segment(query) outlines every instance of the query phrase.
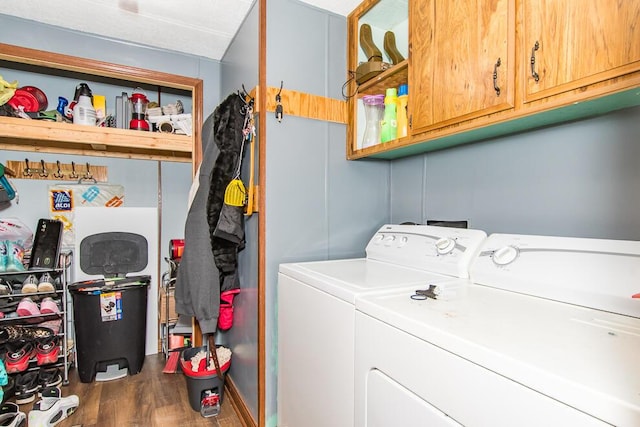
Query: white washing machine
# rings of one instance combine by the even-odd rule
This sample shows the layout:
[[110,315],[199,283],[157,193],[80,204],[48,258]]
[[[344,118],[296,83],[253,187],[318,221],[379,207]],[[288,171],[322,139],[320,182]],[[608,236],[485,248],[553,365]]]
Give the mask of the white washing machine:
[[469,263],[487,235],[483,231],[418,225],[385,225],[378,230],[366,247],[366,258],[284,264],[280,265],[278,281],[278,427],[301,427],[352,426],[354,421],[354,343],[355,311],[354,302],[357,295],[401,286],[424,287],[433,280],[445,281],[468,276]]
[[355,426],[508,426],[640,426],[640,242],[495,234],[487,238],[470,270],[471,280],[466,283],[466,292],[448,300],[433,299],[413,300],[411,291],[390,291],[357,297],[355,367]]

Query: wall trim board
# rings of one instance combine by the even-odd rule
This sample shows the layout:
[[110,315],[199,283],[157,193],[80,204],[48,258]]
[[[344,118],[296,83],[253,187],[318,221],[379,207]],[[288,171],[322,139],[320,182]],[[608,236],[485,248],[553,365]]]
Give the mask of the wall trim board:
[[228,374],[225,379],[225,389],[230,402],[244,427],[256,427],[257,425],[255,420],[236,386],[231,377]]
[[258,209],[261,213],[258,217],[258,322],[258,403],[258,426],[265,426],[267,409],[266,394],[267,372],[266,327],[267,322],[266,315],[266,219],[265,215],[266,209],[266,136],[267,131],[266,120],[266,102],[267,48],[267,0],[259,0],[258,7],[259,16],[258,45],[258,86],[254,92],[258,99],[255,100],[256,111],[258,118],[257,140],[258,146],[258,192],[259,200]]
[[[275,113],[277,104],[276,97],[280,92],[281,104],[283,108],[283,120],[286,120],[286,116],[288,115],[344,124],[347,124],[347,103],[337,99],[315,95],[307,93],[278,87],[268,86],[266,89],[266,111]],[[251,96],[256,97],[259,91],[257,87],[251,91]]]

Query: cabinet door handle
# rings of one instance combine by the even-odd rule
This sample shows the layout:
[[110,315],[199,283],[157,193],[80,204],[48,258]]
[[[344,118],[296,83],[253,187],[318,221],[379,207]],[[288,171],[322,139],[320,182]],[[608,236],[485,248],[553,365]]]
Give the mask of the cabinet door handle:
[[501,64],[501,59],[499,58],[498,57],[497,61],[494,66],[493,77],[493,83],[494,89],[496,93],[496,96],[500,96],[500,88],[497,84],[497,69]]
[[539,80],[539,74],[536,72],[535,67],[535,63],[536,59],[535,57],[535,53],[539,48],[539,43],[540,42],[536,41],[534,47],[532,48],[530,61],[531,67],[531,74],[535,81],[538,82]]

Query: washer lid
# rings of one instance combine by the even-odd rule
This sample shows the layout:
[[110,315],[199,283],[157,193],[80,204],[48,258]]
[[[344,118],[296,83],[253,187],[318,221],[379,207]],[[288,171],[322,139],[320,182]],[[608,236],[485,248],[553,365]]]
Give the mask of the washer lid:
[[354,259],[322,261],[285,264],[281,264],[279,271],[284,274],[353,304],[357,294],[402,286],[413,285],[420,287],[424,287],[434,280],[452,280],[453,278],[439,274],[400,266],[394,264],[362,258]]

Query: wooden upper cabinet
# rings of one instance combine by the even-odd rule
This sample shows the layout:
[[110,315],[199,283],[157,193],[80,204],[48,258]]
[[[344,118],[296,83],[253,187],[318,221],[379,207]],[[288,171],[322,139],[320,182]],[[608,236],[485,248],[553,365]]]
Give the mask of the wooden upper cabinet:
[[409,87],[413,94],[410,108],[414,133],[434,127],[447,125],[514,107],[515,13],[515,0],[481,0],[477,1],[459,0],[412,0],[410,4],[410,50]]
[[523,60],[531,65],[525,69],[526,74],[525,103],[621,76],[637,70],[640,65],[640,1],[632,0],[593,0],[576,2],[575,0],[523,0]]
[[[640,0],[366,0],[348,16],[349,70],[355,70],[358,64],[358,24],[374,15],[380,31],[407,28],[408,59],[363,84],[350,83],[349,111],[347,157],[351,159],[366,157],[392,159],[592,116],[640,104]],[[363,94],[385,93],[383,89],[407,82],[409,87],[408,108],[410,128],[408,136],[369,147],[358,147],[357,129],[364,122],[357,106]],[[407,15],[406,26],[394,24],[392,10]]]

